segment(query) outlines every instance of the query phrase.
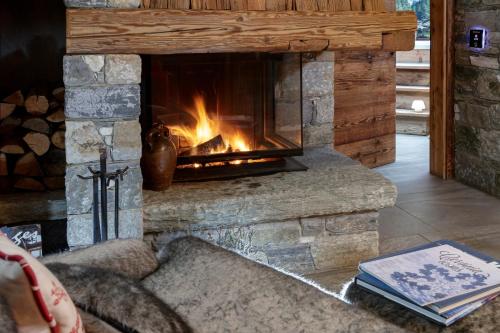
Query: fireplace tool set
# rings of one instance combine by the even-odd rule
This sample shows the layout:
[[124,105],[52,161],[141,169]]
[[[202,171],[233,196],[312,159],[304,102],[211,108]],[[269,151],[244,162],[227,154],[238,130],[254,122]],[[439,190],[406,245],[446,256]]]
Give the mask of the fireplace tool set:
[[[115,239],[119,238],[119,185],[129,168],[128,166],[122,169],[117,169],[116,171],[108,173],[107,170],[107,152],[105,148],[100,150],[100,170],[95,170],[88,166],[91,176],[86,176],[78,175],[79,178],[87,180],[92,179],[93,185],[93,234],[94,244],[108,240],[107,188],[113,180],[114,182],[115,192],[114,226]],[[100,212],[101,216],[99,216],[99,204],[101,208]],[[100,203],[99,200],[99,187],[100,189]]]

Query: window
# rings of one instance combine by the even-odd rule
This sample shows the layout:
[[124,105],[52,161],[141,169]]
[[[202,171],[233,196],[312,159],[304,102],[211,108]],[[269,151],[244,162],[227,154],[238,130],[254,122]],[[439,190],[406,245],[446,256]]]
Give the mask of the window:
[[430,0],[396,0],[396,6],[397,10],[408,10],[415,11],[417,16],[418,23],[416,40],[430,40]]

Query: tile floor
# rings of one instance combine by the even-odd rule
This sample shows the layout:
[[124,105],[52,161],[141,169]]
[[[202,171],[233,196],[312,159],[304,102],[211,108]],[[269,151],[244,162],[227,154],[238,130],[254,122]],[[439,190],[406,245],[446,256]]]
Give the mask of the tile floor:
[[[406,135],[397,135],[397,158],[395,163],[375,169],[397,185],[399,193],[396,206],[380,210],[380,253],[386,253],[441,239],[449,239],[456,240],[494,257],[500,258],[500,199],[491,196],[480,191],[462,184],[454,180],[442,180],[429,174],[429,137]],[[351,277],[355,274],[356,270],[346,270],[316,274],[309,277],[329,289],[338,290]]]

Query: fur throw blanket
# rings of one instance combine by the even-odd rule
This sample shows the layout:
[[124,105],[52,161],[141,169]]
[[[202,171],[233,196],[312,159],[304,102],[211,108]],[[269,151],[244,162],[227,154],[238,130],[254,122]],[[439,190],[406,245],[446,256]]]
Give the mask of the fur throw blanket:
[[8,333],[17,332],[16,325],[15,321],[13,320],[11,312],[9,307],[5,301],[1,296],[0,299],[0,333]]
[[192,331],[177,313],[151,293],[141,286],[135,281],[107,270],[85,266],[58,264],[54,263],[46,265],[64,286],[76,305],[84,310],[97,316],[122,332],[180,333]]

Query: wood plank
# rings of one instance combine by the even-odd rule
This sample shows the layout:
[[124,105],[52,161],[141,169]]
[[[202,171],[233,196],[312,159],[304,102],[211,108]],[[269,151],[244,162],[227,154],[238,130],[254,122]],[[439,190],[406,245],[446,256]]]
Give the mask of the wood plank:
[[266,10],[279,11],[283,11],[287,10],[287,0],[266,0]]
[[431,173],[444,179],[452,178],[454,174],[454,114],[453,110],[454,98],[453,88],[454,84],[454,1],[441,1],[431,0],[431,24],[432,28],[431,41],[432,46],[431,51],[430,94],[430,134],[431,138],[430,155],[430,171]]
[[351,1],[349,0],[329,0],[333,5],[333,10],[336,11],[350,11],[351,9]]
[[363,9],[363,0],[351,0],[351,10],[354,11],[362,11]]
[[366,11],[386,11],[385,0],[363,0],[363,4],[365,12]]
[[316,0],[295,0],[296,8],[297,11],[318,11],[318,4]]
[[327,50],[329,47],[329,41],[327,40],[294,40],[290,41],[290,51],[297,52],[306,52],[304,51],[313,52],[317,52]]
[[[344,12],[250,11],[235,11],[213,10],[208,11],[149,9],[67,9],[67,53],[171,54],[176,53],[215,52],[274,51],[287,52],[291,40],[330,40],[330,50],[347,49],[381,49],[382,34],[404,30],[416,30],[416,15],[412,12],[396,12],[392,13],[374,12]],[[250,10],[251,4],[249,0],[248,5]]]
[[248,10],[262,10],[262,11],[266,9],[266,0],[248,0]]
[[333,2],[334,1],[336,0],[318,0],[315,2],[317,2],[318,10],[321,11],[328,11],[332,12],[334,11],[334,7]]
[[[335,66],[335,86],[334,91],[335,99],[334,135],[335,149],[344,153],[369,167],[373,167],[389,163],[395,160],[395,149],[394,142],[396,126],[395,101],[395,58],[393,54],[386,52],[337,52]],[[375,138],[384,138],[384,140],[379,140]]]
[[415,31],[399,31],[387,34],[383,34],[383,51],[410,51],[414,49],[415,45]]
[[395,162],[395,135],[390,134],[346,144],[334,147],[336,148],[336,150],[360,162],[364,165],[371,168]]
[[248,8],[248,1],[246,0],[231,0],[230,2],[231,10],[247,10]]

